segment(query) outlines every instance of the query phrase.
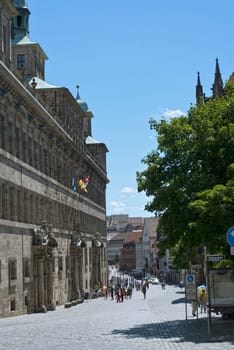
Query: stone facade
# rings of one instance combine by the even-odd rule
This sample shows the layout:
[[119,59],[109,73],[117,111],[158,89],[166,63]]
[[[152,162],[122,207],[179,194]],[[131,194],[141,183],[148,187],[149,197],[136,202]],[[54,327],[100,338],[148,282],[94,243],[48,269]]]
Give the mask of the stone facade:
[[[85,293],[90,294],[97,281],[106,285],[107,279],[106,238],[106,207],[105,194],[108,181],[106,171],[106,145],[92,138],[91,129],[92,113],[84,108],[67,88],[48,85],[44,79],[44,62],[47,58],[39,44],[30,41],[28,34],[28,17],[30,13],[24,1],[0,0],[0,96],[0,317],[30,312],[44,312],[48,310],[54,310],[56,306],[79,298]],[[78,180],[90,176],[87,193],[77,185]]]

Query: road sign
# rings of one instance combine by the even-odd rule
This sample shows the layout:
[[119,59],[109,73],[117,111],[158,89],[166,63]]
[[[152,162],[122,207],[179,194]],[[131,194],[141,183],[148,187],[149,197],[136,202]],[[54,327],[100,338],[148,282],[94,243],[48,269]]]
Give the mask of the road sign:
[[226,238],[227,242],[230,246],[234,246],[234,226],[233,226],[229,228],[226,234]]
[[188,284],[192,285],[190,284],[195,284],[196,280],[195,274],[187,274],[186,277],[186,285],[190,285]]
[[234,247],[230,247],[230,254],[233,255],[234,255]]
[[207,260],[211,262],[216,263],[220,261],[224,260],[224,255],[208,255],[207,258]]

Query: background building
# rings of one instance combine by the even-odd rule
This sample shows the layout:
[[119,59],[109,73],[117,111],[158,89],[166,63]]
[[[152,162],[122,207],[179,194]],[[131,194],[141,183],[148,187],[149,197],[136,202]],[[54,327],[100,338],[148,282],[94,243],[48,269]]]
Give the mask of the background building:
[[128,217],[128,215],[114,215],[107,217],[107,250],[108,262],[113,264],[115,261],[115,257],[118,255],[120,267],[124,267],[124,269],[130,271],[133,269],[144,270],[146,273],[157,274],[159,270],[159,261],[157,243],[157,229],[159,221],[159,218],[155,217],[150,218]]
[[81,100],[79,91],[75,99],[67,88],[47,84],[45,77],[45,63],[47,56],[39,44],[29,38],[29,11],[26,0],[0,0],[0,178],[0,316],[6,316],[29,312],[52,310],[65,302],[79,298],[85,293],[91,293],[96,283],[107,284],[106,235],[106,203],[105,194],[108,181],[106,171],[106,145],[94,139],[92,135],[92,121],[93,115],[85,101]]

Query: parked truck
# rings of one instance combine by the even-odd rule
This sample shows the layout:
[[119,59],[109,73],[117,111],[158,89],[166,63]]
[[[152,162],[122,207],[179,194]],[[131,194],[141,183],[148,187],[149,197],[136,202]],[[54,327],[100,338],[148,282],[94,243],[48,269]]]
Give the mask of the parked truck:
[[208,292],[209,296],[208,305],[211,312],[220,313],[222,314],[222,318],[225,319],[234,318],[234,269],[228,269],[224,268],[222,269],[212,269],[208,271]]

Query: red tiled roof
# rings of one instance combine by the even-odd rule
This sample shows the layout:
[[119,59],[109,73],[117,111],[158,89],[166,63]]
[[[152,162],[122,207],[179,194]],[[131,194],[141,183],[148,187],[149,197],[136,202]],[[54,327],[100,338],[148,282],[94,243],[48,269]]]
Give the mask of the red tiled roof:
[[138,243],[140,243],[142,240],[143,231],[141,230],[137,230],[139,231],[135,231],[131,232],[129,236],[127,237],[126,238],[124,242],[125,243],[133,242]]

